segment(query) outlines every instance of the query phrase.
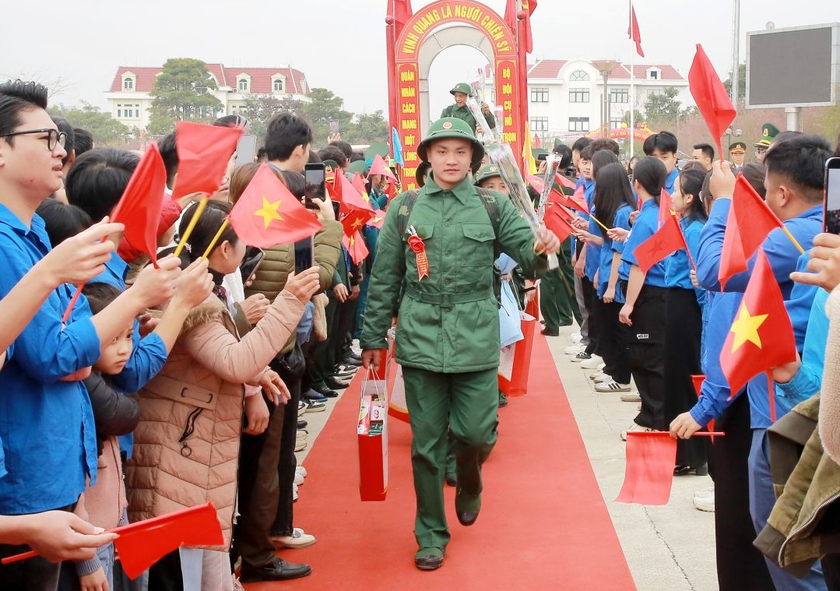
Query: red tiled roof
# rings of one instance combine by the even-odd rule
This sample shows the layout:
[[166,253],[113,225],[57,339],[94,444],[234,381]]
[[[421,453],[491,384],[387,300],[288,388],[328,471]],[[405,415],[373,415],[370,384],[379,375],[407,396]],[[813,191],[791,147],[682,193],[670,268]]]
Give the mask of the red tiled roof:
[[[305,82],[305,75],[300,71],[289,67],[275,68],[254,68],[226,67],[222,64],[214,63],[206,64],[208,70],[215,78],[219,86],[229,86],[235,89],[237,76],[244,73],[251,77],[251,93],[266,94],[273,92],[272,76],[279,73],[286,77],[286,92],[297,94],[306,94],[309,90]],[[122,92],[122,75],[127,72],[134,73],[137,77],[134,92],[150,92],[153,86],[156,75],[162,71],[162,67],[118,67],[109,92]]]
[[557,78],[560,71],[567,62],[566,60],[541,60],[531,66],[528,72],[528,77],[537,78]]
[[[528,78],[557,78],[561,70],[569,62],[565,60],[541,60],[529,67]],[[660,80],[684,80],[684,77],[671,65],[647,65],[634,65],[634,76],[638,79],[647,79],[647,70],[652,67],[658,68],[661,72]],[[630,66],[617,62],[610,74],[610,78],[626,79],[630,78],[629,70]],[[604,60],[593,60],[588,62],[596,68],[600,70]]]

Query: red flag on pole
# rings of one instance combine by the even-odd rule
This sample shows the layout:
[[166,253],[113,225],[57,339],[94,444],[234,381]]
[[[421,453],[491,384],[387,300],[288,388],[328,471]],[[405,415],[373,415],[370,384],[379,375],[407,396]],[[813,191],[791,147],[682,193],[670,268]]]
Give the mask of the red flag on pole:
[[764,251],[760,249],[740,307],[720,354],[721,368],[730,386],[731,395],[735,395],[757,374],[796,360],[797,356],[796,346],[791,322],[785,306],[782,294]]
[[179,161],[178,172],[172,196],[173,201],[193,193],[202,193],[210,195],[217,191],[226,172],[229,161],[235,150],[242,132],[241,128],[222,127],[179,121],[176,126],[176,145]]
[[690,91],[714,139],[722,160],[721,138],[726,130],[735,118],[737,113],[723,84],[700,44],[697,44],[695,57],[688,75]]
[[343,245],[347,249],[350,256],[354,263],[358,265],[368,257],[369,251],[360,233],[357,230],[355,233],[349,236],[345,234],[342,238]]
[[574,194],[570,197],[568,199],[572,206],[588,216],[590,213],[586,203],[585,191],[582,185],[578,185],[576,189]]
[[670,496],[676,462],[677,442],[668,432],[631,432],[627,432],[625,478],[616,502],[645,504],[646,505],[663,505],[668,503]]
[[112,221],[125,224],[123,240],[132,251],[140,251],[148,255],[153,264],[157,268],[157,245],[158,229],[161,219],[167,175],[165,167],[156,144],[152,142],[135,169],[121,198],[113,212]]
[[380,229],[381,229],[385,218],[386,212],[378,209],[374,213],[374,217],[367,221],[367,225]]
[[370,203],[366,202],[343,172],[337,170],[332,195],[340,203],[339,216],[346,236],[353,237],[375,214]]
[[391,17],[394,19],[395,27],[395,35],[398,39],[402,30],[412,16],[413,13],[410,0],[388,0],[387,17]]
[[639,266],[645,274],[653,266],[677,250],[684,248],[688,250],[679,222],[675,216],[668,216],[661,228],[636,248],[635,255]]
[[634,7],[631,1],[630,6],[630,19],[628,27],[628,37],[636,44],[636,51],[640,57],[645,57],[641,44],[641,37],[640,30]]
[[263,248],[271,248],[280,244],[293,243],[313,235],[323,226],[298,200],[277,177],[267,164],[262,164],[230,213],[230,222],[239,238],[248,245]]
[[550,204],[546,209],[546,213],[543,221],[548,229],[554,233],[561,242],[564,242],[575,230],[561,212],[562,207]]
[[673,201],[671,195],[663,188],[660,195],[659,210],[659,227],[665,224],[669,216],[672,217],[676,214],[673,208]]
[[719,281],[723,287],[727,280],[734,275],[748,269],[747,261],[765,240],[772,230],[783,227],[782,223],[742,174],[738,174],[727,220],[719,268]]
[[[537,7],[537,0],[521,0],[521,9],[524,13],[525,17],[523,23],[525,37],[523,41],[526,53],[531,53],[533,49],[533,42],[530,18]],[[518,20],[517,16],[519,12],[517,4],[517,0],[508,0],[506,6],[504,19],[509,28],[515,33],[517,29]]]

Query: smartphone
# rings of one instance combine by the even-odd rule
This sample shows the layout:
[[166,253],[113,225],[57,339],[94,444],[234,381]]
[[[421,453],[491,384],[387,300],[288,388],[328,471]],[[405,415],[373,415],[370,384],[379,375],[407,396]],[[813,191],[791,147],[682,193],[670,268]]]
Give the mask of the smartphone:
[[825,167],[825,186],[824,209],[824,232],[836,234],[840,234],[840,157],[832,157],[827,160]]
[[540,161],[546,161],[548,156],[548,154],[546,153],[540,153],[539,155],[538,153],[537,160]]
[[240,271],[243,283],[246,283],[254,274],[259,267],[264,258],[265,254],[262,249],[255,247],[248,247],[242,263],[240,266]]
[[235,166],[238,167],[244,164],[247,164],[255,162],[256,153],[257,137],[253,135],[244,135],[239,138],[236,151],[237,155]]
[[312,202],[312,198],[324,199],[326,196],[326,180],[325,165],[322,163],[307,163],[305,166],[305,189],[304,194],[305,206],[309,209],[318,209],[318,206]]
[[330,135],[335,135],[339,133],[339,121],[337,120],[330,120],[329,123],[329,131]]

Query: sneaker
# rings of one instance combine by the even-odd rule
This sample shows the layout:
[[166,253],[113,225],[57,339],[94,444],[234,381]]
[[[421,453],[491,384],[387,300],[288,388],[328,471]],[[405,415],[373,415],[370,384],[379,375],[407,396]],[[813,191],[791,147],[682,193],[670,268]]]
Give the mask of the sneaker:
[[315,544],[317,540],[313,535],[307,533],[300,528],[294,528],[291,536],[270,537],[272,541],[279,550],[281,548],[294,549],[307,547]]
[[321,412],[325,411],[326,407],[325,402],[316,401],[312,400],[306,400],[306,406],[305,413]]
[[601,371],[602,372],[597,372],[588,376],[594,382],[598,383],[599,379],[603,378],[607,378],[612,379],[609,375],[604,373]]
[[567,355],[572,356],[576,355],[585,349],[585,347],[579,344],[574,344],[564,349],[564,353]]
[[298,499],[298,493],[299,489],[297,485],[293,484],[293,502],[296,502]]
[[294,478],[294,484],[298,486],[302,486],[305,482],[305,479],[300,473],[296,472]]
[[[699,496],[696,492],[693,499],[693,503],[696,509],[705,512],[715,512],[715,503],[714,486],[709,489],[703,489],[711,492],[707,495]],[[698,493],[705,492],[703,491],[698,491]]]
[[305,412],[307,407],[306,401],[302,399],[300,399],[298,405],[298,413],[301,414]]
[[[621,394],[620,399],[623,402],[641,402],[641,396],[636,392],[628,391]],[[638,410],[641,410],[640,406]]]
[[300,399],[306,402],[313,401],[322,402],[326,402],[327,397],[323,395],[318,391],[312,388],[302,394]]
[[703,497],[714,497],[715,493],[715,485],[710,486],[710,487],[698,490],[694,493],[694,498]]
[[611,381],[599,383],[595,385],[595,390],[598,392],[631,392],[630,384],[621,384],[613,380],[609,380]]
[[294,451],[296,452],[300,452],[305,450],[308,445],[308,443],[306,439],[300,440],[302,439],[297,439]]
[[305,467],[299,464],[296,468],[296,473],[301,475],[305,478],[309,475]]
[[603,361],[598,355],[592,355],[587,359],[582,360],[581,365],[581,369],[595,370],[599,370],[603,369]]
[[599,375],[599,377],[598,378],[594,380],[596,384],[598,384],[610,381],[614,379],[608,374],[604,374],[603,372],[599,372],[601,373],[595,375]]
[[622,441],[627,441],[627,432],[652,432],[656,430],[651,428],[641,426],[634,422],[626,431],[620,433],[620,437]]
[[580,343],[582,340],[582,336],[580,332],[575,332],[570,334],[569,338],[572,343]]
[[583,349],[578,353],[570,357],[571,362],[582,362],[586,360],[589,360],[593,357],[587,353]]

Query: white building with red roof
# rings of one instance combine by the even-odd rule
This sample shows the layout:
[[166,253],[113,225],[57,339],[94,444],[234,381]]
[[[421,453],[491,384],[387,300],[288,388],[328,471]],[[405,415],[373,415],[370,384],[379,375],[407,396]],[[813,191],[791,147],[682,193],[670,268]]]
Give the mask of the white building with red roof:
[[[532,131],[544,140],[556,138],[571,139],[602,127],[605,91],[609,98],[609,116],[611,128],[620,128],[630,107],[630,65],[615,61],[575,60],[539,60],[528,68],[529,106],[529,118]],[[635,65],[633,69],[635,93],[635,109],[644,113],[644,106],[650,96],[663,93],[671,86],[677,90],[676,100],[680,101],[682,109],[695,103],[689,92],[688,80],[671,65]],[[488,89],[492,89],[492,68],[488,67],[486,71]],[[605,83],[604,72],[608,72]]]
[[[269,95],[277,97],[308,101],[307,95],[310,90],[303,72],[286,66],[270,68],[228,67],[220,63],[206,63],[207,68],[218,87],[215,94],[223,106],[223,115],[237,114],[245,105],[247,100],[257,95]],[[105,94],[111,114],[114,118],[130,127],[142,129],[148,126],[152,99],[150,94],[156,78],[162,71],[162,67],[130,67],[120,66],[117,71],[110,88]]]

